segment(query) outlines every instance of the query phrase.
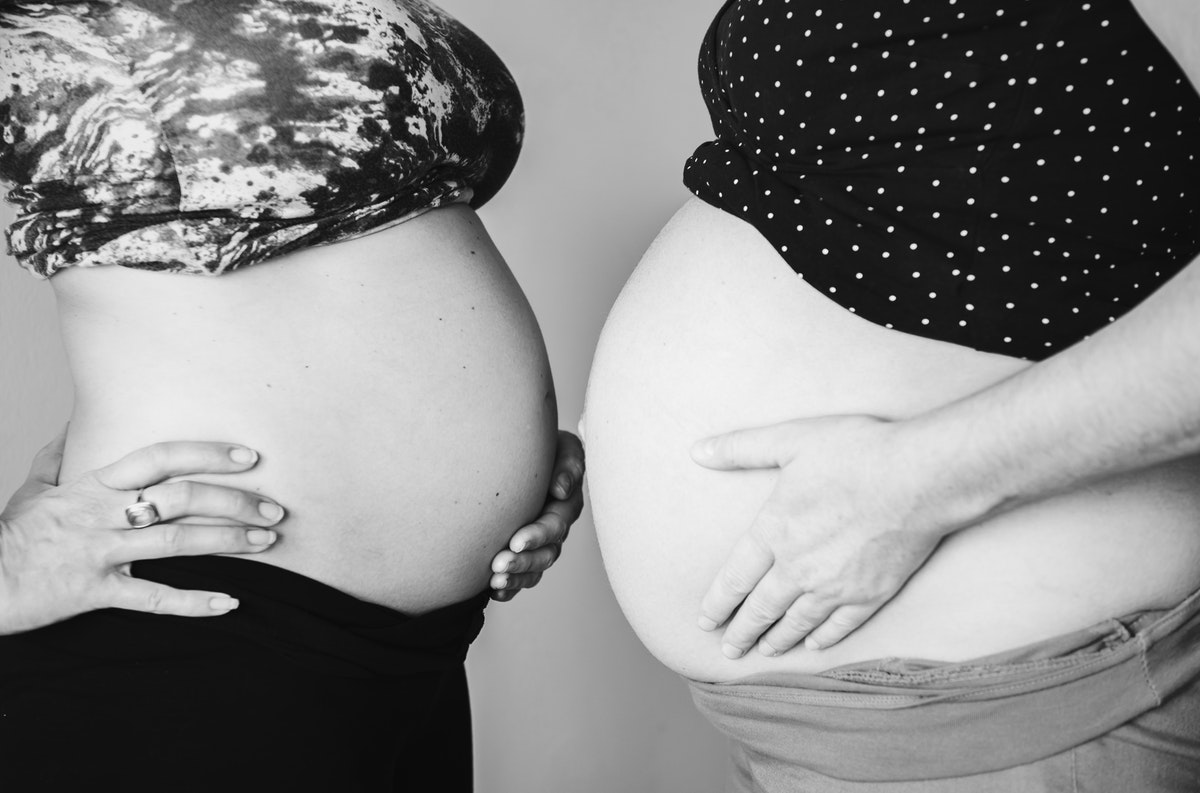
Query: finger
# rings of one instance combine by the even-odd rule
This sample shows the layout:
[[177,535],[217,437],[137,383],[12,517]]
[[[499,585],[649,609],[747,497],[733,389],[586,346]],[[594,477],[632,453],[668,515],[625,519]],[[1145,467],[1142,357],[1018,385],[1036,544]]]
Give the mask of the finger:
[[513,599],[519,592],[519,590],[501,590],[491,589],[489,593],[491,599],[498,602],[507,602]]
[[171,477],[199,473],[231,473],[245,471],[257,463],[257,452],[242,446],[227,443],[174,441],[155,444],[138,449],[119,460],[94,472],[97,478],[104,486],[119,490],[134,490],[160,482]]
[[548,545],[562,544],[567,537],[571,524],[578,518],[582,511],[582,495],[578,493],[569,501],[550,501],[541,516],[534,522],[519,529],[510,540],[509,549],[515,553],[519,553]]
[[792,433],[788,431],[788,423],[755,428],[739,430],[703,439],[692,446],[691,455],[693,461],[702,466],[716,470],[779,468],[793,458]]
[[566,500],[571,496],[582,481],[585,471],[585,458],[581,440],[569,431],[560,430],[558,433],[556,458],[552,480],[554,484],[551,492],[554,497],[560,500]]
[[825,649],[839,642],[863,624],[875,614],[882,605],[855,604],[839,607],[823,622],[809,634],[805,642],[807,650]]
[[[561,545],[548,545],[537,549],[514,555],[509,553],[502,564],[493,563],[493,571],[497,573],[512,573],[543,572],[549,569],[557,560],[561,553]],[[502,558],[498,554],[497,563]]]
[[219,616],[237,608],[239,604],[237,600],[223,593],[188,590],[177,590],[161,584],[121,575],[114,575],[108,588],[106,606],[150,613],[191,617]]
[[33,461],[26,483],[37,485],[39,490],[57,485],[69,425],[65,425],[56,437],[39,451]]
[[771,627],[759,642],[759,650],[763,655],[774,656],[787,652],[799,643],[817,626],[822,624],[835,609],[834,605],[820,600],[810,594],[800,596],[788,609],[775,625]]
[[738,540],[704,596],[700,608],[699,626],[704,630],[711,631],[722,625],[772,567],[774,560],[772,551],[752,533],[747,532]]
[[722,641],[722,651],[726,657],[733,659],[742,657],[773,624],[777,622],[800,594],[798,585],[773,568],[754,588],[733,617],[724,633]]
[[157,524],[140,530],[113,532],[114,544],[107,557],[111,564],[120,564],[139,560],[183,556],[197,556],[226,553],[241,554],[261,552],[272,546],[278,539],[277,533],[271,529],[179,524]]
[[270,526],[279,522],[285,514],[283,508],[270,499],[238,489],[184,480],[151,486],[143,491],[142,498],[154,504],[163,522],[184,517],[214,517],[251,525]]
[[542,573],[536,573],[510,574],[501,574],[493,575],[490,583],[491,589],[498,590],[516,591],[536,586],[540,582]]

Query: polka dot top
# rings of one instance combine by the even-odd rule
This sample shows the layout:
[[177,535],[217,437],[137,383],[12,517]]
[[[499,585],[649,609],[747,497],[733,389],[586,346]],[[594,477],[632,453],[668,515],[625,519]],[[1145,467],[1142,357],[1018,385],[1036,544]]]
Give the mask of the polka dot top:
[[685,167],[684,182],[698,197],[755,225],[799,276],[851,312],[900,331],[1036,361],[1061,350],[1120,317],[1200,253],[1200,97],[1127,0],[730,0],[717,16],[701,49],[700,78],[717,138],[700,146]]

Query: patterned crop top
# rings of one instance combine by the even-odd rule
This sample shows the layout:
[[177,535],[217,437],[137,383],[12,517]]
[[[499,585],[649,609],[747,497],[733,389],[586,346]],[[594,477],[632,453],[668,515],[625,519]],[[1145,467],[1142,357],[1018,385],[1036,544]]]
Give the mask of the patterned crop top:
[[9,250],[25,268],[45,278],[69,266],[119,265],[150,270],[217,275],[294,250],[355,237],[455,201],[480,206],[498,190],[515,165],[522,138],[523,110],[513,79],[494,53],[466,28],[424,0],[46,0],[0,3],[0,178],[16,186],[7,197],[18,206],[18,219],[8,230]]
[[684,182],[700,198],[753,224],[806,282],[852,312],[889,328],[993,352],[1040,360],[1084,338],[1128,311],[1200,253],[1200,97],[1127,0],[729,0],[715,19],[700,53],[700,78],[717,138],[700,146],[685,168]]

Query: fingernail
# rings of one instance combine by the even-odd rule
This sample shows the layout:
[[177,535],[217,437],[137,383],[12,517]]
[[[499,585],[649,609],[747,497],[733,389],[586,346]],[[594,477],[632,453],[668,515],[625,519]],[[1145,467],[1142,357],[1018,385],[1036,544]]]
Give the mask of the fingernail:
[[774,657],[779,655],[780,653],[778,649],[764,641],[759,644],[759,650],[762,655],[768,657]]
[[714,441],[706,439],[698,442],[693,445],[691,451],[693,457],[707,458],[712,456],[714,452],[715,446]]
[[805,648],[811,651],[815,651],[823,649],[823,645],[821,643],[810,636],[805,641]]
[[509,584],[509,577],[506,575],[502,575],[493,579],[493,588],[498,589],[506,589]]
[[228,596],[218,596],[210,599],[209,604],[211,610],[217,612],[226,612],[239,608],[239,600]]
[[277,539],[277,535],[275,531],[262,529],[254,529],[247,531],[246,536],[248,543],[255,545],[269,545],[274,543]]
[[565,499],[570,493],[572,489],[572,479],[569,475],[564,473],[559,476],[556,481],[556,485],[559,497]]
[[230,450],[229,455],[234,462],[241,464],[249,464],[255,462],[258,457],[257,453],[253,450],[243,447],[235,447]]
[[701,616],[698,621],[698,624],[701,629],[705,631],[712,631],[718,627],[718,623],[711,619],[705,616]]
[[284,511],[282,507],[272,502],[265,501],[261,501],[258,506],[258,510],[261,516],[274,522],[281,520],[284,515]]
[[514,541],[509,548],[515,553],[519,553],[524,551],[528,547],[526,541],[522,540]]
[[739,659],[744,655],[744,651],[726,642],[722,647],[722,651],[725,656],[730,659]]

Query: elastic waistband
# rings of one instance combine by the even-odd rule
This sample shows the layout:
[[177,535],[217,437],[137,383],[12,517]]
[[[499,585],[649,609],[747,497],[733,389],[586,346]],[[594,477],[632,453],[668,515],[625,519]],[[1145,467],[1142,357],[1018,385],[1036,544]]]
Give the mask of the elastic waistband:
[[488,596],[486,590],[467,600],[414,616],[361,600],[311,578],[261,562],[229,557],[206,556],[153,560],[134,563],[133,575],[177,588],[225,592],[241,601],[238,609],[220,617],[186,618],[110,609],[87,614],[25,635],[31,640],[92,662],[151,661],[162,658],[200,656],[230,642],[266,646],[298,665],[322,674],[363,678],[398,677],[453,668],[462,664],[469,646],[482,628]]
[[1049,757],[1098,737],[1155,707],[1200,674],[1200,590],[1170,610],[1144,612],[1003,653],[956,664],[892,659],[840,667],[818,675],[795,674],[762,676],[726,685],[689,681],[698,708],[760,763],[797,765],[837,779],[867,782],[926,780],[997,771]]

